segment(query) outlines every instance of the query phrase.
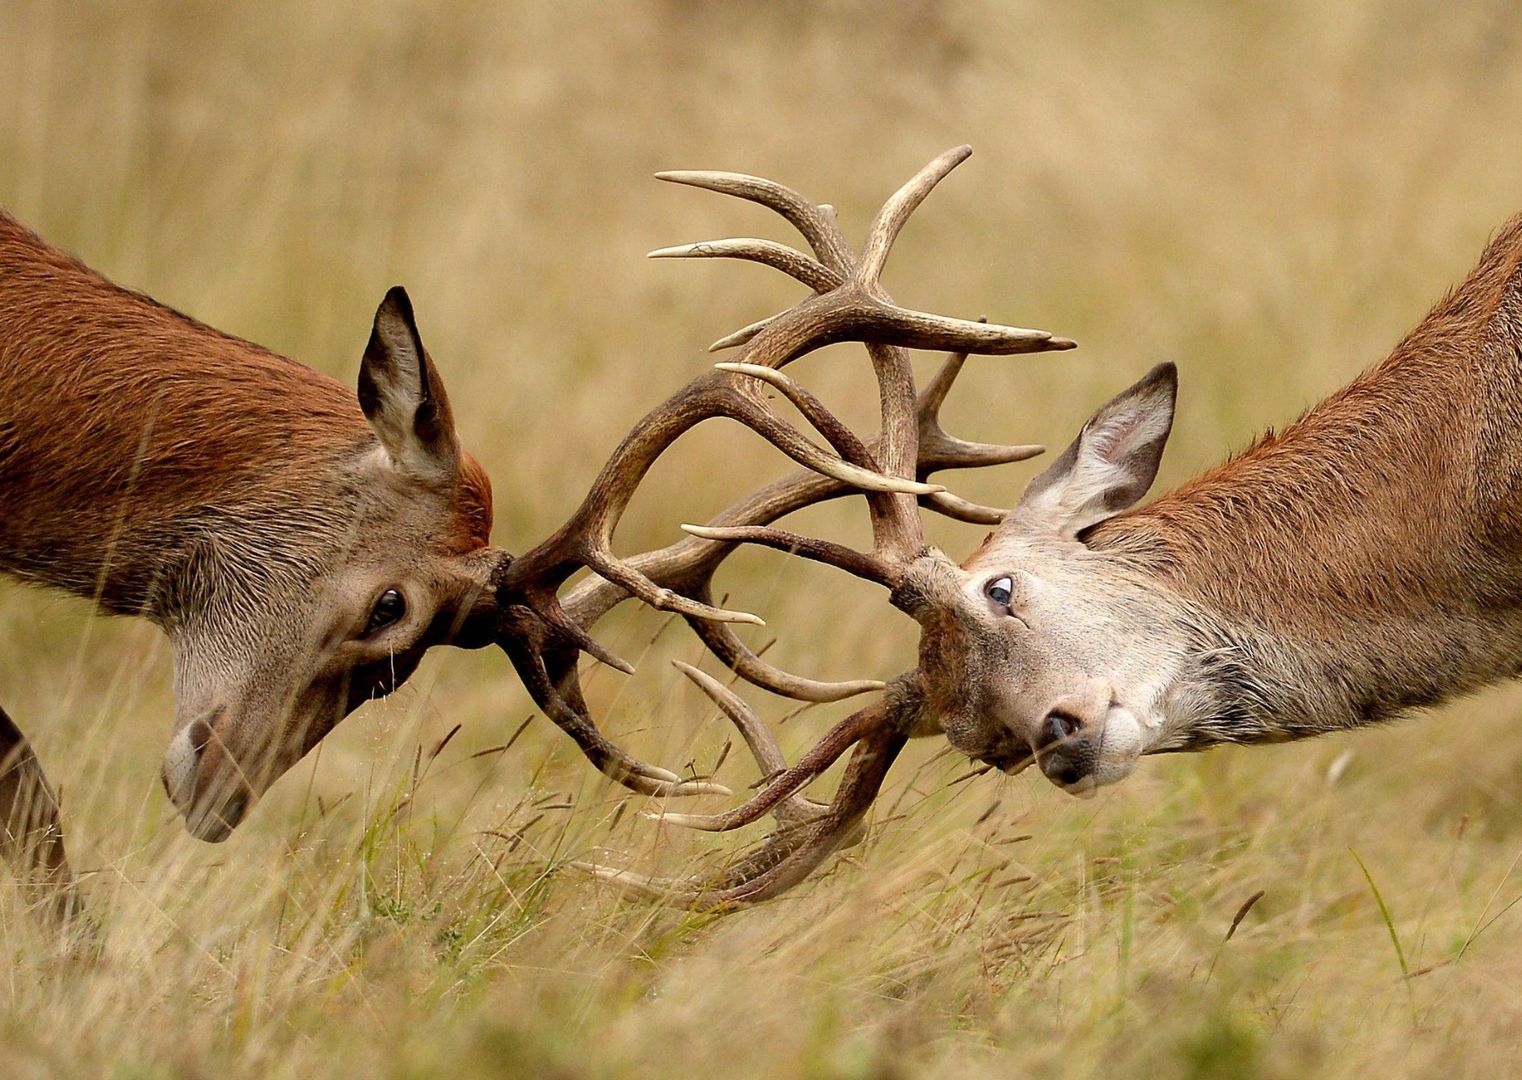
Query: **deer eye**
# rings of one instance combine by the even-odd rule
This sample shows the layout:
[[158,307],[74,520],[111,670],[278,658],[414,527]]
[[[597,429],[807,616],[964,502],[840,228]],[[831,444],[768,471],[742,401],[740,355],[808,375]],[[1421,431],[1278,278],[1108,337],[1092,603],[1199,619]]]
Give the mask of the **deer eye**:
[[988,598],[998,605],[1008,610],[1012,598],[1013,584],[1012,577],[1005,576],[994,580],[987,585],[985,591]]
[[405,597],[398,589],[390,588],[381,593],[374,604],[363,632],[363,636],[369,636],[397,622],[406,615],[407,607]]

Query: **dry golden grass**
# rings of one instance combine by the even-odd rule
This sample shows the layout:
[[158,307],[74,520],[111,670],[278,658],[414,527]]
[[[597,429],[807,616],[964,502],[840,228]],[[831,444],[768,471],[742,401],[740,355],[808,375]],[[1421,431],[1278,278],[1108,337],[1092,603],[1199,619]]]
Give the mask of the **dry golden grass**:
[[[1082,342],[1076,354],[975,362],[950,408],[969,437],[1064,443],[1096,403],[1163,357],[1181,363],[1183,403],[1161,483],[1173,484],[1328,392],[1391,347],[1522,202],[1522,47],[1512,4],[1169,4],[652,0],[620,4],[58,3],[0,0],[0,203],[107,273],[215,324],[352,379],[374,305],[389,283],[407,283],[470,444],[494,475],[500,544],[521,550],[561,520],[622,430],[707,363],[706,342],[795,298],[787,282],[753,267],[644,263],[643,251],[687,239],[778,230],[759,210],[649,181],[656,168],[715,167],[765,172],[837,204],[854,236],[885,193],[936,152],[965,140],[977,151],[916,216],[888,268],[894,294],[921,307],[1048,327]],[[1521,1043],[1522,750],[1513,739],[1519,692],[1504,688],[1390,729],[1304,745],[1158,760],[1094,802],[1074,803],[1031,776],[948,785],[966,764],[913,746],[882,804],[872,843],[785,900],[715,922],[626,901],[557,865],[600,846],[672,870],[737,842],[666,833],[588,769],[551,725],[536,720],[507,753],[471,756],[505,740],[532,711],[500,655],[437,654],[395,699],[362,710],[274,791],[231,843],[207,848],[183,834],[154,779],[171,712],[169,652],[150,627],[100,620],[75,601],[9,588],[0,593],[0,692],[63,790],[76,863],[89,869],[104,958],[86,966],[55,958],[7,891],[0,901],[0,1056],[6,1076],[1065,1076],[1505,1075]],[[737,558],[723,585],[775,626],[783,661],[826,677],[892,674],[912,660],[913,629],[871,589],[761,552]],[[597,713],[643,757],[712,762],[727,734],[664,660],[699,653],[683,627],[622,611],[604,630],[641,674],[592,676]],[[620,541],[632,551],[781,470],[777,457],[739,429],[715,427],[688,438],[635,506]],[[861,358],[838,347],[796,369],[865,428],[872,398]],[[1026,475],[1014,469],[957,479],[961,494],[1007,504]],[[859,540],[864,514],[847,506],[809,515],[808,527]],[[781,729],[794,753],[839,710],[819,708]],[[464,731],[415,779],[414,762],[458,721]],[[938,523],[934,539],[963,552],[977,532]],[[735,754],[724,772],[738,786],[751,778]],[[1234,913],[1263,893],[1227,942]]]

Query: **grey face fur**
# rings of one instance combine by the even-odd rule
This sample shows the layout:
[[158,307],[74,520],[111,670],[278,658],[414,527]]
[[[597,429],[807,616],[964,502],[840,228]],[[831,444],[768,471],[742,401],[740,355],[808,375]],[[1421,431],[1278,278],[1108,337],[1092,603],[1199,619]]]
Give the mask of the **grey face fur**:
[[1015,509],[970,559],[957,568],[937,552],[926,555],[910,572],[944,611],[925,625],[928,656],[921,665],[943,689],[935,712],[949,741],[963,752],[1014,773],[1035,760],[1048,778],[1071,793],[1084,794],[1129,775],[1139,755],[1156,746],[1166,728],[1170,699],[1188,644],[1173,606],[1150,578],[1132,571],[1118,556],[1090,550],[1081,539],[1085,530],[1136,503],[1153,483],[1173,415],[1177,376],[1172,365],[1161,365],[1098,411],[1059,459],[1031,481]]
[[420,343],[405,294],[394,289],[380,308],[360,374],[360,400],[376,439],[359,443],[321,475],[292,475],[277,495],[239,503],[236,510],[209,511],[200,537],[163,591],[158,616],[170,635],[175,653],[176,722],[162,771],[165,787],[195,836],[212,841],[225,839],[260,795],[358,704],[389,692],[408,678],[428,646],[457,637],[502,555],[484,544],[490,506],[478,507],[480,476],[467,476],[441,383]]

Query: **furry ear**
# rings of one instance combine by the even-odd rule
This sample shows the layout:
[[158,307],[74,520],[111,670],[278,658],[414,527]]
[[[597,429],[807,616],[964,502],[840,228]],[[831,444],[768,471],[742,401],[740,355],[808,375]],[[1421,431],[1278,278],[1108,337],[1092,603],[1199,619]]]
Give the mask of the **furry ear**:
[[1173,363],[1162,363],[1098,410],[1060,457],[1030,482],[1009,520],[1025,531],[1034,528],[1071,537],[1131,506],[1143,497],[1155,478],[1173,419],[1177,388],[1177,371]]
[[363,356],[358,381],[358,401],[393,466],[413,475],[453,475],[459,464],[459,450],[448,400],[438,375],[421,342],[410,301],[403,287],[390,288],[377,310],[371,335]]

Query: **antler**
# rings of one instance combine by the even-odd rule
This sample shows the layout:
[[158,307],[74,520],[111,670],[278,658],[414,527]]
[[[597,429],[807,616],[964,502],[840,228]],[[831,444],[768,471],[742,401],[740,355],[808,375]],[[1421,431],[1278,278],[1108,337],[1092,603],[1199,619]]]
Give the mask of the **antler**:
[[[938,413],[968,354],[948,354],[936,376],[919,396],[916,411],[919,451],[916,478],[923,481],[937,471],[979,467],[1025,460],[1045,451],[1040,445],[1005,446],[967,442],[945,434]],[[776,669],[749,650],[726,624],[691,617],[687,620],[710,651],[744,679],[774,693],[804,701],[826,702],[884,688],[880,681],[819,682]],[[786,476],[729,507],[706,524],[712,527],[768,525],[805,507],[855,493],[852,487],[806,469]],[[661,586],[701,601],[711,601],[713,576],[738,544],[687,537],[665,548],[631,557],[630,564]],[[631,594],[619,586],[596,576],[577,583],[562,600],[565,613],[578,624],[588,628]],[[920,498],[921,505],[959,520],[994,525],[1004,516],[1004,510],[977,506],[945,493]],[[876,438],[866,447],[875,457],[881,441]]]
[[[662,250],[656,256],[733,257],[774,265],[814,288],[817,294],[788,311],[723,338],[714,347],[746,346],[738,361],[717,365],[721,372],[779,389],[845,460],[881,476],[920,483],[936,469],[1019,461],[1042,451],[1040,447],[1007,447],[970,443],[947,436],[938,423],[939,409],[969,352],[1027,352],[1071,348],[1074,342],[1041,332],[1014,330],[904,311],[891,302],[878,280],[890,248],[906,219],[942,178],[971,152],[962,146],[938,157],[889,199],[874,220],[860,258],[852,259],[830,212],[771,182],[728,173],[661,173],[661,177],[758,201],[787,217],[809,241],[819,260],[769,241],[729,240]],[[578,866],[633,890],[719,907],[767,899],[801,881],[833,851],[853,841],[887,771],[925,709],[925,691],[916,671],[888,683],[882,698],[841,721],[793,767],[783,769],[775,745],[757,736],[761,724],[739,699],[692,669],[683,667],[738,727],[770,781],[745,805],[716,815],[663,814],[667,822],[716,832],[736,828],[772,813],[782,827],[716,881],[656,879],[590,863]],[[912,564],[926,550],[916,501],[961,520],[996,524],[1005,512],[960,500],[941,489],[922,490],[884,485],[864,489],[871,516],[874,549],[866,553],[771,526],[788,511],[847,492],[838,480],[803,474],[786,478],[727,511],[708,526],[683,526],[710,547],[675,546],[640,557],[640,570],[693,598],[710,599],[712,574],[737,543],[757,543],[828,563],[895,590],[895,604],[910,611],[916,600],[896,595]],[[873,444],[865,445],[808,391],[779,369],[807,349],[793,343],[839,340],[838,326],[850,326],[867,345],[879,386],[883,428]],[[774,669],[744,648],[728,629],[690,619],[709,648],[744,677],[779,694],[828,701],[868,688],[869,683],[821,684]],[[855,746],[837,797],[827,806],[801,801],[800,790]],[[917,398],[906,346],[954,349],[924,394]],[[601,584],[585,586],[569,598],[585,626],[622,598]]]
[[[971,153],[962,146],[940,156],[890,198],[876,217],[861,258],[854,261],[830,211],[769,180],[729,173],[662,173],[660,178],[732,194],[769,206],[793,224],[811,245],[816,258],[771,241],[740,239],[657,251],[655,257],[736,257],[776,266],[812,288],[815,294],[787,311],[728,340],[744,346],[738,361],[699,377],[639,422],[616,449],[575,514],[554,535],[520,558],[503,562],[494,576],[490,606],[498,623],[495,635],[539,707],[571,736],[598,769],[636,791],[659,795],[724,792],[718,784],[689,780],[632,758],[606,739],[592,721],[579,687],[577,661],[582,651],[627,673],[630,666],[600,646],[586,631],[600,614],[595,603],[579,619],[567,613],[557,595],[569,577],[584,566],[650,606],[683,614],[721,658],[772,686],[803,696],[837,697],[877,687],[875,683],[821,684],[789,675],[763,664],[717,623],[761,621],[753,615],[714,607],[707,582],[713,569],[670,575],[666,585],[644,572],[639,560],[622,560],[612,552],[612,533],[638,485],[660,454],[688,429],[712,417],[729,417],[754,430],[806,468],[840,487],[805,493],[808,502],[858,489],[867,493],[878,547],[871,560],[907,556],[921,541],[913,499],[946,496],[944,489],[920,479],[912,372],[904,352],[887,344],[1006,354],[1069,348],[1073,343],[1044,331],[969,322],[902,308],[894,304],[877,282],[888,253],[903,223],[938,181]],[[802,354],[840,339],[868,341],[882,392],[883,432],[872,449],[778,369]],[[833,454],[798,433],[766,405],[760,390],[767,378],[780,385],[833,449]],[[799,498],[798,488],[783,482],[741,504],[740,527]],[[942,499],[940,506],[962,508],[959,500]]]
[[[771,241],[731,240],[658,251],[655,256],[737,257],[777,266],[814,290],[814,296],[745,333],[740,360],[699,377],[640,421],[618,446],[574,515],[551,537],[521,557],[503,562],[494,575],[489,606],[496,623],[494,638],[508,655],[539,707],[574,739],[597,768],[635,791],[658,795],[728,792],[719,785],[680,777],[627,755],[598,732],[580,690],[577,663],[582,652],[627,673],[631,668],[592,639],[587,629],[606,608],[594,603],[573,618],[557,595],[570,576],[585,566],[627,595],[688,618],[719,655],[765,681],[803,694],[834,696],[875,688],[875,683],[820,685],[765,666],[715,623],[762,621],[752,615],[713,606],[706,575],[694,567],[687,578],[673,572],[664,584],[645,572],[640,559],[622,560],[612,550],[612,534],[638,485],[660,454],[688,429],[712,417],[738,420],[836,488],[804,493],[808,502],[858,489],[867,493],[880,548],[873,559],[902,555],[920,542],[913,499],[944,496],[944,489],[920,480],[912,375],[905,354],[882,343],[1004,354],[1067,348],[1073,343],[1041,331],[958,320],[897,307],[877,283],[883,264],[902,223],[935,184],[971,152],[964,146],[938,157],[887,202],[873,225],[861,259],[853,261],[830,211],[771,181],[729,173],[664,173],[661,178],[729,193],[768,205],[794,224],[810,243],[817,259]],[[883,396],[884,432],[871,450],[791,379],[781,385],[835,452],[813,443],[781,419],[762,399],[758,370],[785,381],[777,369],[811,350],[840,339],[869,341]],[[756,513],[764,517],[800,497],[798,487],[783,483],[741,503],[739,525]],[[644,563],[656,570],[662,561],[658,555]]]
[[[706,824],[732,815],[687,819],[677,822],[703,828],[728,829],[771,813],[781,826],[763,842],[735,861],[719,877],[659,878],[581,860],[570,864],[632,892],[722,910],[773,898],[802,881],[833,852],[857,844],[864,834],[862,819],[874,800],[889,769],[905,743],[921,705],[921,693],[912,675],[893,680],[882,698],[839,723],[797,766],[777,772],[783,758],[762,723],[739,698],[689,665],[678,665],[724,711],[740,730],[764,774],[775,776],[765,790],[722,825]],[[854,745],[855,749],[834,800],[826,806],[804,798],[796,792]],[[665,820],[674,821],[679,815],[665,815]]]

